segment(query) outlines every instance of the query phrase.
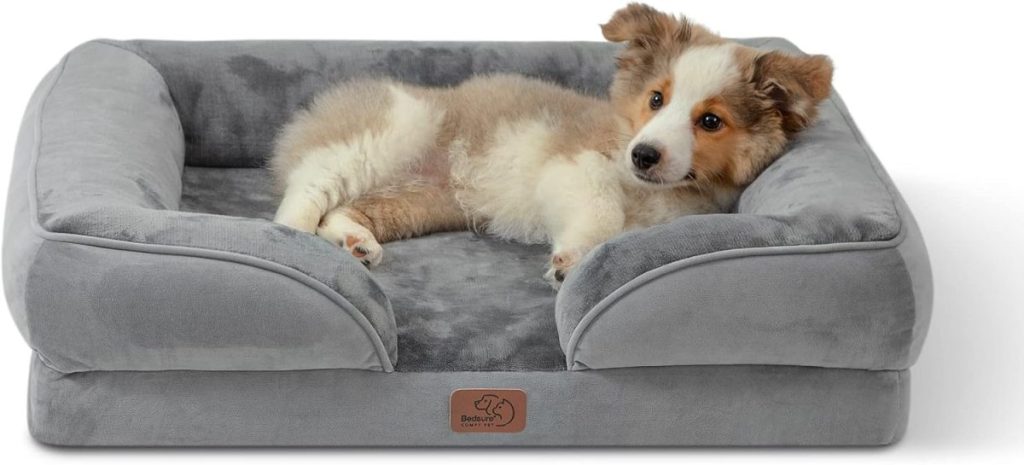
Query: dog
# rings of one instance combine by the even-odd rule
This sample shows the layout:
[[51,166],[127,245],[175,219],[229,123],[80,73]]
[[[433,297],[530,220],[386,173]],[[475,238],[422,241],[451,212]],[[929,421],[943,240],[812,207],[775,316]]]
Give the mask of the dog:
[[700,25],[641,4],[631,4],[615,13],[600,29],[608,41],[626,44],[618,55],[609,99],[594,98],[539,80],[504,74],[476,76],[452,88],[421,87],[387,79],[367,79],[345,82],[317,96],[308,109],[298,111],[277,137],[270,166],[284,195],[274,221],[337,243],[368,267],[379,264],[383,256],[382,243],[436,232],[473,229],[514,241],[551,244],[551,260],[544,275],[556,289],[587,252],[612,237],[627,231],[666,222],[684,215],[727,211],[747,184],[784,152],[788,143],[815,120],[817,105],[830,95],[833,66],[826,55],[795,56],[776,51],[760,51],[722,38]]

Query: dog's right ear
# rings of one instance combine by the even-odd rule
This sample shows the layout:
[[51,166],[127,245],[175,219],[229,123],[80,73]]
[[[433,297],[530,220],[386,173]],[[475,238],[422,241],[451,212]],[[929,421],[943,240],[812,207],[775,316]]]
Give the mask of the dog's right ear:
[[628,47],[650,51],[654,49],[688,41],[691,34],[691,27],[687,20],[663,13],[647,5],[638,3],[633,3],[615,12],[609,21],[601,26],[604,37],[610,42],[628,42]]

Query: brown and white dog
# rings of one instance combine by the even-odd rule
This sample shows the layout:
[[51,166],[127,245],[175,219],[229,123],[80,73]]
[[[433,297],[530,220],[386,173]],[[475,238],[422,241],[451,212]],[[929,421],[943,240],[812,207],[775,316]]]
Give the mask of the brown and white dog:
[[623,231],[663,223],[683,215],[724,211],[734,202],[739,191],[784,151],[788,141],[815,119],[817,104],[829,95],[832,67],[826,56],[796,56],[753,49],[723,39],[699,25],[636,3],[616,12],[601,30],[608,41],[625,42],[608,100],[593,98],[541,81],[513,75],[478,76],[452,88],[426,88],[388,80],[348,81],[318,96],[308,110],[300,111],[279,135],[271,165],[285,195],[274,220],[339,244],[368,266],[382,260],[381,243],[441,231],[477,228],[506,239],[553,245],[548,277],[556,286],[587,251]]

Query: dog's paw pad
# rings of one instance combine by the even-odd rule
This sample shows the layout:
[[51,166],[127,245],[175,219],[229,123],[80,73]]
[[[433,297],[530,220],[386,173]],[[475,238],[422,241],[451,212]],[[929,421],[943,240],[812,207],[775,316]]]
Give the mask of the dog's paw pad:
[[567,271],[576,265],[580,257],[580,254],[572,251],[561,251],[553,254],[550,261],[550,267],[556,271],[555,275],[560,275],[563,280]]
[[571,258],[564,253],[561,253],[552,255],[551,262],[552,266],[556,268],[561,268],[570,265]]
[[382,260],[383,254],[383,247],[374,239],[348,235],[341,245],[365,266],[370,267],[379,265]]
[[559,290],[565,277],[564,272],[556,270],[553,268],[548,268],[543,277],[546,282],[555,290]]
[[545,280],[548,281],[551,286],[557,290],[565,280],[571,268],[576,264],[577,258],[576,254],[565,252],[560,252],[552,255],[548,269],[544,275]]
[[382,261],[383,253],[382,247],[371,233],[363,228],[340,228],[336,225],[332,229],[321,225],[316,234],[338,245],[347,251],[364,265],[369,267],[378,265]]

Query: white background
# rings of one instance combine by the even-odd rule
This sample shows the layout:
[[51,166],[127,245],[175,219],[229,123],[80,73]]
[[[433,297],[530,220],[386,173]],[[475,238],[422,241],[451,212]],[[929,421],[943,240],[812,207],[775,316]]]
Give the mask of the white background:
[[[1019,31],[1023,16],[982,1],[916,4],[912,2],[732,1],[649,1],[663,10],[684,13],[729,37],[785,36],[809,52],[831,54],[836,66],[835,83],[869,141],[916,213],[931,253],[936,288],[934,318],[923,354],[913,370],[911,421],[907,435],[900,445],[882,449],[610,450],[299,450],[85,451],[49,448],[35,443],[27,434],[25,405],[29,351],[11,320],[0,316],[0,447],[3,461],[147,462],[212,460],[229,463],[304,460],[334,463],[353,460],[480,463],[537,461],[592,462],[637,458],[646,462],[712,461],[717,462],[819,463],[823,458],[840,462],[905,462],[1024,463],[1024,369],[1021,332],[1024,327],[1024,233],[1020,203],[1024,196],[1024,151],[1020,147],[1024,109]],[[508,0],[497,2],[309,2],[293,0],[230,2],[167,0],[155,2],[9,2],[0,8],[0,48],[4,65],[0,75],[0,179],[7,179],[18,125],[29,95],[47,70],[71,47],[95,37],[196,40],[246,39],[602,40],[597,26],[625,1],[564,2]]]

